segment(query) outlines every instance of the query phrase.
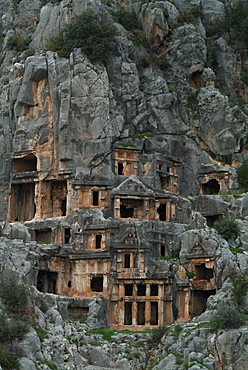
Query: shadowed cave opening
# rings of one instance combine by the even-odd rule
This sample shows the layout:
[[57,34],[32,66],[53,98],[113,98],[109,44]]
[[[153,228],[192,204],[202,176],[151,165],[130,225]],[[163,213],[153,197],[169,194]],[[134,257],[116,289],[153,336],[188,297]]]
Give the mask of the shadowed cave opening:
[[202,191],[203,195],[208,195],[219,194],[220,188],[220,186],[217,180],[216,179],[212,179],[207,182],[208,183],[202,184]]

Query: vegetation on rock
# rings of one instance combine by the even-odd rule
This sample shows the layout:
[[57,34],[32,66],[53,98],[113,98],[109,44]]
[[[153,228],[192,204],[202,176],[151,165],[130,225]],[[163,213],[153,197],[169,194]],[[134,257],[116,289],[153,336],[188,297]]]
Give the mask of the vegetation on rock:
[[122,24],[125,29],[129,31],[141,29],[141,27],[140,23],[137,18],[134,12],[126,11],[123,9],[121,9],[114,14],[120,24]]
[[239,311],[232,307],[223,305],[214,313],[210,321],[211,328],[215,330],[222,329],[234,329],[238,328],[243,325],[245,321],[242,315]]
[[112,46],[112,42],[116,33],[116,28],[108,23],[104,22],[99,16],[99,15],[89,10],[76,17],[74,21],[63,28],[58,35],[51,38],[47,41],[46,49],[57,52],[59,56],[68,57],[74,48],[81,48],[91,62],[100,61],[106,62],[113,48]]
[[238,180],[240,187],[242,187],[246,192],[248,189],[248,163],[245,161],[238,169],[237,167],[237,172]]
[[238,237],[240,233],[240,230],[238,225],[235,219],[231,218],[221,217],[215,221],[213,226],[214,228],[224,239],[229,240],[229,239],[234,238],[234,239]]

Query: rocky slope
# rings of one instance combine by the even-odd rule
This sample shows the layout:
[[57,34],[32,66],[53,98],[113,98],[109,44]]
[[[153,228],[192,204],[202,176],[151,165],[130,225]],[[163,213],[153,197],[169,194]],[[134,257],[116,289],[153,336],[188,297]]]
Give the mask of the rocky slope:
[[[49,198],[44,187],[40,193],[30,187],[25,194],[34,191],[35,205],[13,205],[20,175],[19,164],[25,153],[29,164],[38,157],[33,176],[39,187],[62,178],[74,182],[74,189],[90,184],[107,184],[114,196],[122,193],[122,186],[113,164],[115,149],[136,150],[138,154],[137,171],[139,179],[131,176],[131,181],[145,189],[146,195],[158,193],[160,199],[165,188],[162,165],[173,161],[177,169],[175,188],[169,196],[171,204],[176,204],[176,217],[171,207],[171,219],[164,223],[152,216],[152,209],[144,222],[116,221],[117,217],[112,205],[101,210],[77,211],[85,202],[78,206],[76,193],[71,190],[66,216],[59,221],[64,228],[73,227],[73,247],[67,245],[68,256],[78,251],[77,239],[86,224],[119,230],[111,237],[117,244],[123,235],[124,226],[145,243],[152,245],[163,236],[169,246],[167,259],[158,259],[155,252],[149,260],[147,274],[169,274],[176,286],[194,286],[195,282],[188,269],[189,259],[195,257],[193,247],[200,246],[213,260],[215,294],[207,298],[207,310],[187,323],[171,323],[157,339],[153,333],[112,333],[112,339],[89,329],[106,326],[106,307],[96,298],[84,298],[89,308],[87,321],[71,320],[67,311],[69,305],[77,306],[77,297],[40,293],[34,287],[33,300],[37,324],[45,330],[45,337],[41,340],[33,327],[12,349],[18,354],[20,369],[101,369],[105,368],[152,369],[246,369],[248,345],[248,332],[246,324],[237,329],[211,331],[208,324],[213,312],[224,302],[245,312],[247,305],[247,291],[242,291],[242,301],[239,306],[233,295],[233,283],[230,276],[247,276],[248,197],[238,183],[237,168],[247,160],[247,135],[248,109],[245,80],[248,60],[246,44],[234,28],[219,33],[218,22],[227,16],[227,6],[236,1],[198,0],[145,1],[123,0],[66,0],[60,1],[2,0],[0,6],[1,25],[0,128],[0,178],[1,270],[16,271],[32,285],[37,286],[38,266],[40,262],[62,252],[57,243],[41,244],[36,242],[38,222],[45,218],[50,220],[49,228],[55,230],[56,211],[45,205]],[[47,41],[78,15],[91,8],[103,20],[115,26],[116,31],[107,63],[93,62],[77,47],[65,58],[46,48]],[[225,240],[210,227],[220,215],[236,218],[241,232],[239,236]],[[127,30],[116,15],[121,11],[134,13],[141,29]],[[175,301],[175,308],[180,310],[179,298],[172,297]],[[182,308],[178,315],[174,312],[173,317],[185,317]],[[55,187],[52,192],[64,191]],[[20,208],[25,208],[23,218]]]

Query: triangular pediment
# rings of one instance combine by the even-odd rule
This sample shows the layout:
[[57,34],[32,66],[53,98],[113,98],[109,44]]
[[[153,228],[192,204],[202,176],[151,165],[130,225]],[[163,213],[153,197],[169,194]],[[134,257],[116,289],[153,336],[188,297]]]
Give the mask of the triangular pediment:
[[147,188],[135,175],[131,175],[126,179],[117,187],[112,190],[112,193],[115,194],[126,194],[137,193],[141,195],[155,196],[153,195],[155,195],[153,191],[152,190]]
[[136,245],[137,243],[137,237],[133,234],[127,234],[120,240],[120,244],[125,245],[123,244],[128,245]]
[[190,250],[190,254],[199,255],[205,254],[204,255],[207,253],[207,249],[202,243],[198,242],[196,242],[192,247]]

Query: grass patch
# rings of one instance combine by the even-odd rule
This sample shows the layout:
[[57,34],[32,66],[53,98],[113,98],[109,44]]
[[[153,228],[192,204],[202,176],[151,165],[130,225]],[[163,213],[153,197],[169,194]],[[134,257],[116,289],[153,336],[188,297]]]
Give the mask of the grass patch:
[[150,132],[146,132],[142,133],[137,133],[133,135],[132,134],[132,138],[141,138],[145,136],[149,137],[153,137],[154,135],[154,133]]
[[242,254],[243,254],[243,250],[241,248],[237,248],[235,247],[229,246],[229,248],[233,254],[239,254],[237,253]]
[[111,337],[116,333],[116,331],[103,328],[94,328],[96,329],[92,329],[88,331],[88,333],[93,334],[97,334],[102,335],[103,339],[110,342],[112,342],[115,340]]
[[46,330],[45,330],[39,326],[35,326],[34,329],[35,329],[38,336],[41,342],[43,342],[46,337],[47,339],[47,334]]

